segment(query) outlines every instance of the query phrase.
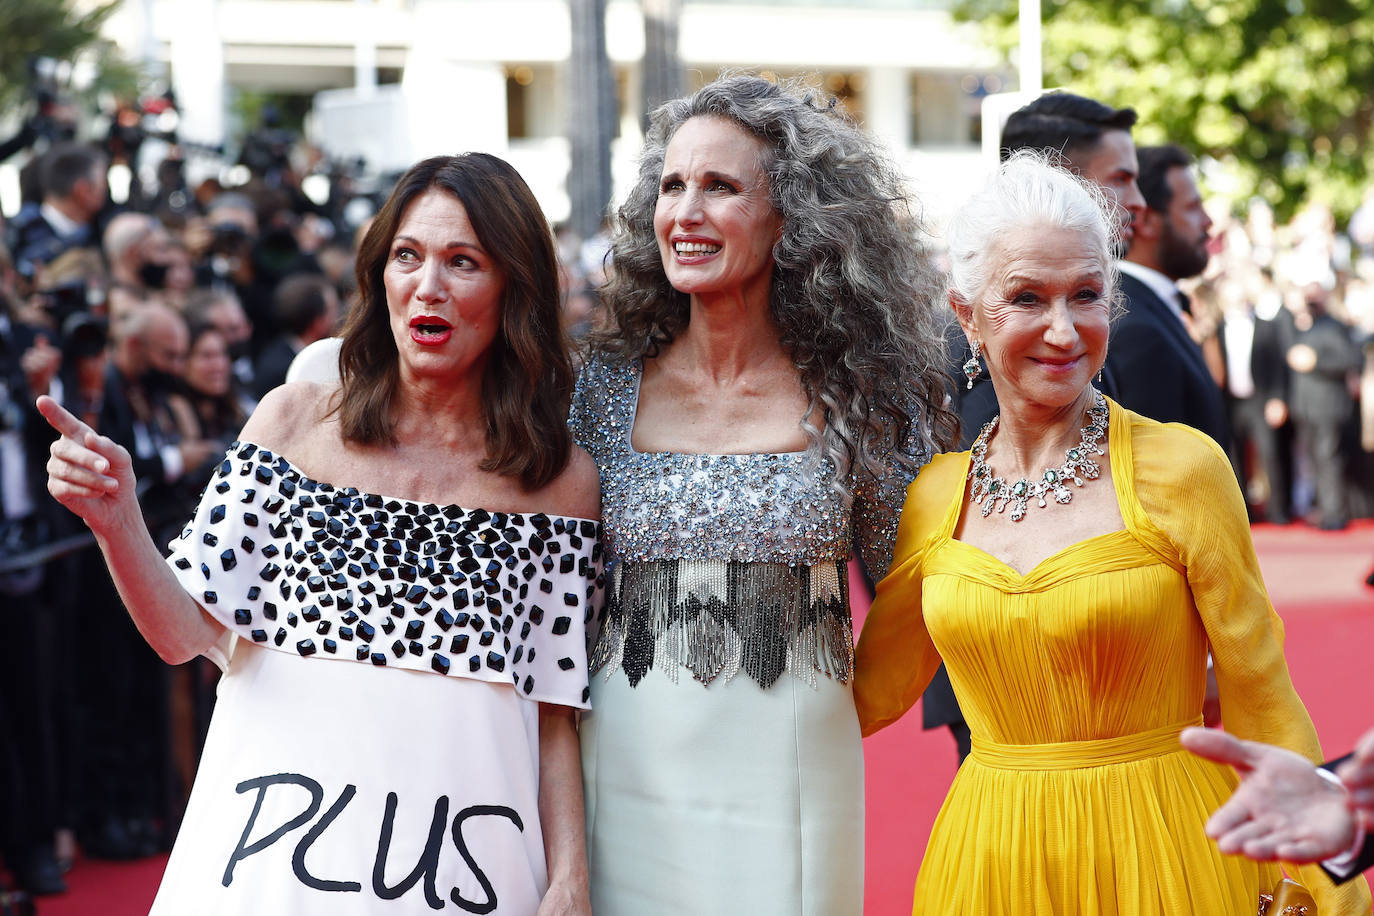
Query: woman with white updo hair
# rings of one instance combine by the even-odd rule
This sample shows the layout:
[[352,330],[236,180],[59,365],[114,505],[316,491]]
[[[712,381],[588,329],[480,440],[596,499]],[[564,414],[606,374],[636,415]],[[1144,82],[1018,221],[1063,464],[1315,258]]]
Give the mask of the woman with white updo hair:
[[[1237,780],[1229,769],[1190,756],[1177,743],[1180,730],[1201,721],[1208,647],[1212,650],[1227,730],[1322,759],[1314,728],[1292,685],[1281,649],[1282,625],[1268,599],[1249,535],[1244,502],[1225,456],[1211,439],[1187,427],[1148,420],[1109,401],[1092,386],[1107,353],[1111,312],[1117,299],[1110,208],[1099,192],[1037,153],[1022,152],[1009,159],[957,215],[947,231],[951,266],[949,300],[974,352],[982,353],[1002,411],[981,431],[970,451],[938,455],[908,489],[890,572],[881,582],[857,649],[855,695],[865,736],[896,721],[916,702],[942,659],[972,731],[972,754],[961,768],[938,817],[916,882],[913,913],[1083,914],[1250,913],[1280,875],[1279,867],[1221,855],[1203,831],[1210,812],[1229,796]],[[1324,914],[1369,912],[1366,886],[1335,888],[1317,869],[1298,869]]]

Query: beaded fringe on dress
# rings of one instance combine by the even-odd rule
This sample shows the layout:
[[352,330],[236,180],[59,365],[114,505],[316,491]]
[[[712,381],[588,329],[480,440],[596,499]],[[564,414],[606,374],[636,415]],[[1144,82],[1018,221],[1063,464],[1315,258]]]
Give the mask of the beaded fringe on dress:
[[853,629],[849,609],[845,561],[802,566],[774,563],[680,559],[616,564],[600,630],[589,664],[593,674],[605,668],[608,675],[623,666],[632,687],[654,666],[676,683],[679,668],[686,668],[705,686],[719,677],[728,682],[742,670],[762,687],[770,687],[785,670],[814,686],[818,674],[846,684],[853,671]]

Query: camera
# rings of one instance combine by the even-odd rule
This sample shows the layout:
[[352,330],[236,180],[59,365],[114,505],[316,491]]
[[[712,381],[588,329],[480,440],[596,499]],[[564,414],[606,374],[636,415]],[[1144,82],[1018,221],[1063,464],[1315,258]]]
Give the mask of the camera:
[[77,278],[62,283],[41,292],[47,312],[51,317],[55,327],[62,328],[72,315],[87,311],[91,304],[90,299],[91,291],[85,279]]
[[63,93],[63,83],[70,77],[70,63],[52,58],[38,56],[28,59],[29,95],[34,100],[35,112],[29,123],[36,137],[53,144],[74,140],[76,136],[76,126],[70,102]]

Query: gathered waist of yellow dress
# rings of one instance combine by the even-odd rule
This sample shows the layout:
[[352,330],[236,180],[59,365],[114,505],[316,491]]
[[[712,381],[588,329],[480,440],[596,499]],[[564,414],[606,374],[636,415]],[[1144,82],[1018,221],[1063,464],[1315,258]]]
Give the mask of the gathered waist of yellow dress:
[[1090,768],[1142,760],[1182,751],[1177,737],[1183,728],[1201,724],[1201,715],[1193,719],[1145,731],[1102,739],[1032,744],[1006,744],[973,738],[971,756],[977,763],[990,768],[1029,771],[1049,771]]

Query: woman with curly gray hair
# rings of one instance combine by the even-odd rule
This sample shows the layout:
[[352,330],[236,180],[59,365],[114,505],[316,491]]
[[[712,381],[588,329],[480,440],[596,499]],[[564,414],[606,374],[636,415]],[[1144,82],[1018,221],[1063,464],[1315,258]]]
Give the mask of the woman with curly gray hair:
[[886,572],[905,488],[954,428],[945,400],[934,298],[938,285],[901,180],[884,155],[840,112],[794,85],[734,75],[661,107],[653,116],[637,183],[618,215],[613,276],[605,291],[612,325],[594,338],[574,396],[570,426],[601,469],[607,551],[613,564],[608,601],[593,652],[592,707],[581,725],[593,907],[598,916],[653,913],[858,914],[862,908],[863,771],[859,729],[852,697],[853,633],[848,600],[848,559],[855,547],[875,577]]

